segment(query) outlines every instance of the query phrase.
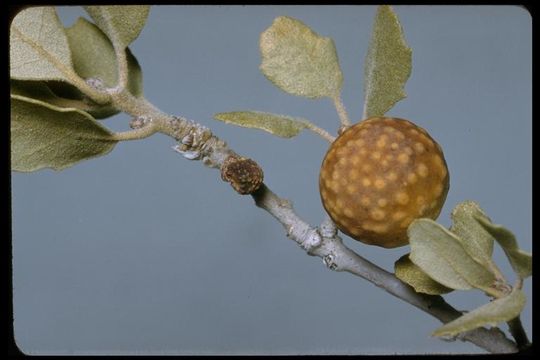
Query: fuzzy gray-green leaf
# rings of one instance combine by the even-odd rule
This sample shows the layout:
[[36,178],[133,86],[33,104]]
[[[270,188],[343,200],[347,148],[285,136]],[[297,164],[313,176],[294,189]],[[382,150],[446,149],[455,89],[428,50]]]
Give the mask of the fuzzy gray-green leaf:
[[62,25],[53,7],[31,7],[19,12],[14,18],[10,28],[10,77],[14,79],[31,80],[58,80],[70,82],[73,73],[71,56],[67,38]]
[[399,279],[413,287],[416,292],[434,295],[439,295],[451,292],[453,289],[447,287],[437,282],[430,277],[409,259],[409,254],[406,254],[395,262],[394,267],[395,274]]
[[400,100],[406,97],[404,86],[410,75],[412,65],[412,51],[406,43],[398,17],[389,5],[383,5],[378,7],[374,22],[371,38],[364,66],[364,118],[375,116],[382,116]]
[[263,32],[260,37],[260,48],[262,59],[260,70],[272,83],[284,91],[291,94],[311,98],[329,97],[333,98],[339,95],[343,80],[338,58],[333,40],[327,37],[321,37],[300,21],[286,16],[276,17],[270,27]]
[[106,34],[114,45],[120,48],[125,48],[138,37],[146,22],[149,13],[150,7],[146,5],[113,5],[109,6],[85,6],[85,9],[95,22],[98,27]]
[[510,262],[511,265],[517,275],[522,279],[532,275],[532,254],[519,249],[518,244],[512,232],[500,225],[493,224],[489,219],[475,215],[475,218],[478,222],[490,235],[494,237],[499,244],[503,249]]
[[434,331],[433,336],[452,336],[487,325],[495,326],[499,323],[506,322],[515,318],[520,314],[523,309],[526,302],[525,294],[519,288],[514,288],[510,294],[504,297],[495,300],[469,312],[453,321],[446,324]]
[[464,201],[456,206],[452,211],[451,216],[453,224],[449,230],[462,239],[462,243],[468,253],[477,261],[487,266],[492,266],[493,241],[493,236],[478,223],[475,217],[479,217],[488,220],[487,216],[475,201]]
[[111,151],[116,143],[111,132],[100,124],[89,115],[79,110],[61,108],[36,100],[17,95],[11,95],[11,170],[29,172],[48,167],[57,170],[62,170],[83,160],[107,154]]
[[240,111],[236,112],[230,112],[218,113],[214,115],[214,118],[221,121],[243,127],[254,128],[263,130],[280,137],[289,138],[293,137],[299,134],[302,130],[306,128],[307,120],[301,118],[256,111]]
[[460,239],[441,225],[430,219],[419,219],[414,221],[408,228],[408,232],[411,248],[410,259],[434,280],[448,287],[455,289],[469,289],[473,288],[482,289],[488,289],[494,282],[495,278],[493,273],[487,268],[473,259],[466,251]]
[[[68,38],[72,54],[75,71],[83,78],[98,78],[108,87],[113,87],[117,85],[118,69],[114,49],[109,39],[97,26],[83,18],[79,18],[75,24],[65,30]],[[128,63],[129,69],[128,89],[133,95],[138,96],[142,95],[142,73],[139,64],[133,55],[128,50]]]

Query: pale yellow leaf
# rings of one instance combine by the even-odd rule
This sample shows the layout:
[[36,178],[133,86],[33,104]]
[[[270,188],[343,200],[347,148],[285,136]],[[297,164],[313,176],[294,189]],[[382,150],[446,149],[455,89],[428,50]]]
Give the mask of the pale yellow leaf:
[[291,94],[311,98],[329,97],[333,98],[339,95],[343,80],[342,74],[333,40],[327,37],[321,37],[299,20],[290,17],[282,16],[275,19],[270,27],[263,32],[260,37],[260,49],[262,57],[260,68],[263,74],[274,84],[281,89]]

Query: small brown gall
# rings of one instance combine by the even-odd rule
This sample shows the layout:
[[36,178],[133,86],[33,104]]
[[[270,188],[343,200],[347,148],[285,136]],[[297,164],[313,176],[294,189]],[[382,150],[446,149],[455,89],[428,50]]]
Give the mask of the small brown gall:
[[229,156],[224,162],[221,168],[221,174],[222,180],[229,182],[234,189],[240,194],[244,195],[251,194],[259,188],[263,181],[263,172],[256,162],[248,158],[233,156]]

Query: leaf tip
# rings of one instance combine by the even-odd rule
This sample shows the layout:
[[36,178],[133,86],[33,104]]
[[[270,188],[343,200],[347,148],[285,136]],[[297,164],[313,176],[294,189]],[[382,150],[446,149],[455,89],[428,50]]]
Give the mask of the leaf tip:
[[432,337],[441,337],[450,338],[454,335],[452,334],[451,333],[440,329],[443,329],[443,327],[442,327],[433,331],[431,334]]

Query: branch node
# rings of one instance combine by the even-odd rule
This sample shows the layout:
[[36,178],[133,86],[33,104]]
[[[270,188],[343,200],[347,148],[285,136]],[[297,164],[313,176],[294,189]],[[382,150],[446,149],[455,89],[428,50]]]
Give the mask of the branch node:
[[142,115],[141,116],[137,116],[132,118],[129,124],[130,128],[133,129],[140,129],[146,126],[151,122],[152,122],[152,118],[148,116]]
[[326,217],[319,227],[319,230],[322,237],[327,238],[332,238],[336,236],[337,234],[337,228],[335,224],[331,219],[330,217]]
[[287,238],[291,238],[292,236],[292,234],[294,226],[291,224],[292,225],[287,225],[286,228],[286,236]]
[[203,164],[208,167],[213,167],[214,165],[214,164],[211,158],[207,156],[204,156],[202,159]]
[[189,160],[199,160],[203,154],[203,148],[206,143],[212,136],[211,131],[206,127],[189,120],[183,119],[178,117],[174,117],[169,121],[169,125],[172,131],[174,137],[178,140],[180,144],[172,148]]
[[181,144],[186,146],[187,147],[191,147],[193,143],[193,134],[191,133],[189,133],[180,140]]
[[346,130],[351,126],[349,125],[343,125],[341,126],[340,126],[337,132],[338,134],[338,136],[342,134]]
[[512,286],[506,283],[507,282],[503,279],[496,279],[492,285],[490,287],[500,292],[505,296],[509,294],[512,290]]
[[323,257],[323,261],[326,266],[331,270],[337,270],[338,265],[337,264],[335,261],[335,256],[333,253],[329,253]]
[[279,199],[279,206],[284,208],[291,209],[292,209],[293,206],[291,201],[287,199]]
[[314,250],[321,246],[322,242],[322,237],[320,233],[315,229],[309,232],[306,236],[303,242],[300,244],[303,249],[308,253],[306,254],[313,256],[314,254]]
[[175,151],[179,153],[185,158],[189,160],[195,160],[199,159],[201,155],[199,151],[189,151],[185,145],[176,145],[172,147]]
[[87,85],[99,91],[104,91],[105,89],[105,85],[101,78],[87,78],[85,81]]

